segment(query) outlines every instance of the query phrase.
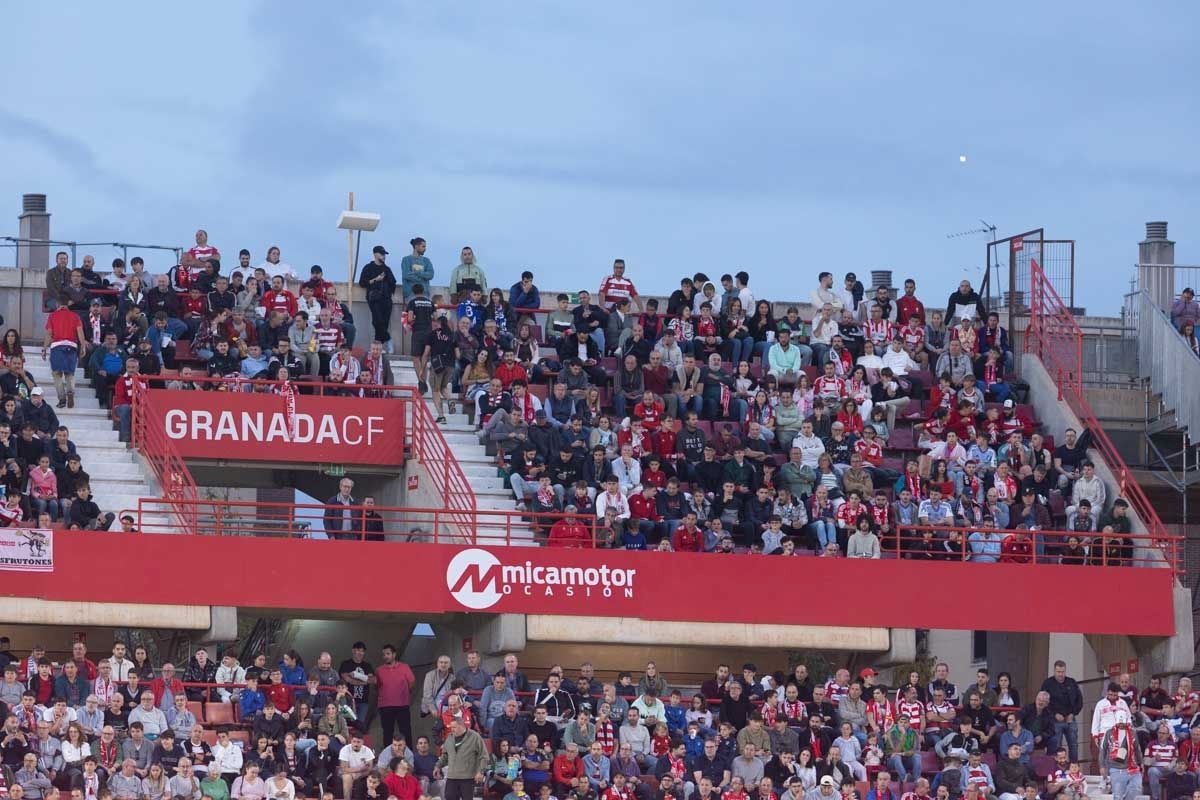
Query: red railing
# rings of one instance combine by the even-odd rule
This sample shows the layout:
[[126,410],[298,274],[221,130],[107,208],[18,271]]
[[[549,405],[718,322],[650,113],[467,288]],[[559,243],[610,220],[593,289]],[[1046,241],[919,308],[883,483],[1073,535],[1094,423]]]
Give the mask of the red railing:
[[[933,560],[985,563],[990,562],[1056,564],[1067,566],[1102,566],[1172,568],[1182,562],[1184,536],[1167,534],[1165,540],[1153,535],[1133,533],[1127,535],[1097,531],[1085,533],[1057,530],[1004,529],[978,526],[973,527],[919,526],[898,526],[898,535],[886,537],[881,545],[881,551],[894,558],[931,558],[923,546],[925,531],[933,532]],[[1028,544],[1028,557],[1020,551],[1004,552],[1002,544],[1010,535]],[[1076,537],[1086,552],[1082,554],[1072,553],[1065,558],[1063,551],[1070,537]],[[948,537],[952,531],[959,536],[958,540],[950,544]],[[976,531],[982,535],[974,541],[970,538]]]
[[163,424],[163,414],[158,408],[152,392],[136,381],[133,395],[131,437],[134,445],[151,466],[164,497],[159,502],[164,503],[169,511],[175,529],[169,532],[177,533],[181,527],[186,532],[193,532],[195,524],[195,503],[198,495],[196,485],[185,462],[167,433]]
[[[299,380],[294,383],[302,394],[383,397],[406,400],[404,428],[406,454],[423,465],[444,508],[444,513],[451,514],[461,536],[469,537],[476,495],[418,389],[411,386],[348,385],[343,383]],[[195,485],[186,465],[162,425],[163,411],[156,406],[153,391],[135,392],[133,404],[134,444],[150,462],[166,494],[163,499],[147,498],[146,503],[182,503],[190,515],[179,520],[190,531],[195,531],[195,506],[186,503],[197,499]],[[202,386],[211,385],[235,392],[271,391],[280,385],[277,381],[172,374],[151,377],[151,382],[157,384],[176,379]]]
[[[597,537],[597,519],[588,515],[553,513],[537,514],[515,511],[466,508],[420,508],[385,506],[344,506],[328,504],[301,504],[199,499],[185,503],[194,522],[191,531],[199,535],[309,538],[322,529],[329,538],[364,541],[413,541],[447,544],[471,544],[494,546],[550,544],[551,530],[560,520],[568,520],[580,538],[573,546],[593,547]],[[179,502],[143,498],[135,510],[122,511],[134,514],[137,531],[144,533],[175,533],[174,529],[157,521],[168,508]],[[333,526],[349,523],[349,530],[326,530],[327,520]],[[557,539],[554,544],[569,545]]]
[[1175,544],[1154,508],[1088,404],[1083,391],[1083,336],[1081,328],[1035,259],[1030,265],[1030,320],[1024,343],[1024,352],[1037,354],[1058,388],[1059,399],[1067,402],[1091,435],[1093,444],[1116,477],[1119,495],[1127,500],[1146,528],[1153,542],[1160,547],[1177,575],[1183,573],[1182,546]]

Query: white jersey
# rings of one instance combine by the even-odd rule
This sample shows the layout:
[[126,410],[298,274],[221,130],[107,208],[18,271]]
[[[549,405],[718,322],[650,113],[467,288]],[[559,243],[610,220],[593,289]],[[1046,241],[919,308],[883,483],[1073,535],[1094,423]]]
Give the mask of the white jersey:
[[1131,718],[1129,707],[1123,699],[1117,699],[1115,703],[1104,697],[1098,701],[1093,711],[1091,731],[1093,737],[1100,737],[1117,723],[1120,718],[1127,721]]

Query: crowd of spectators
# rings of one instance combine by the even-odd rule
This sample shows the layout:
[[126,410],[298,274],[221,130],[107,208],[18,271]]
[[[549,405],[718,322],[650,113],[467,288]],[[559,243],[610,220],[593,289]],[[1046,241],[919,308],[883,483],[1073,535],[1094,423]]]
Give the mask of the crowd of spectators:
[[1173,301],[1169,313],[1171,324],[1178,330],[1193,353],[1200,357],[1200,341],[1196,334],[1196,327],[1200,320],[1200,304],[1196,301],[1194,288],[1189,287],[1182,290],[1179,298]]
[[[495,449],[519,509],[534,514],[567,513],[597,520],[601,546],[703,550],[748,549],[770,554],[815,553],[873,558],[891,550],[913,558],[1130,564],[1134,553],[1126,501],[1110,497],[1087,457],[1087,432],[1051,446],[1022,404],[1028,388],[1014,373],[1010,334],[967,280],[928,313],[914,279],[868,291],[852,272],[836,288],[833,273],[820,272],[807,317],[794,305],[777,318],[775,304],[754,294],[749,273],[685,276],[665,304],[642,296],[619,258],[594,293],[559,294],[548,310],[529,270],[506,291],[492,284],[469,246],[450,275],[449,298],[429,293],[438,278],[422,237],[413,239],[396,275],[379,245],[358,275],[372,319],[373,342],[356,357],[354,322],[317,265],[295,294],[288,286],[298,278],[274,247],[256,268],[244,249],[228,278],[222,274],[219,251],[202,232],[170,273],[151,277],[137,258],[128,276],[118,259],[109,278],[97,275],[89,256],[80,270],[68,270],[64,253],[47,276],[47,296],[80,319],[68,343],[66,319],[46,343],[82,348],[99,395],[129,437],[131,388],[177,366],[162,383],[172,389],[304,391],[305,380],[322,379],[368,397],[393,381],[387,355],[394,349],[391,322],[397,289],[420,390],[431,394],[439,424],[461,403],[487,444]],[[569,519],[549,533],[558,544],[591,543]],[[188,361],[176,365],[176,343],[190,339]],[[934,526],[943,530],[901,531],[902,526]],[[251,378],[269,378],[275,385],[245,385]]]
[[[1025,704],[1009,673],[978,669],[971,684],[957,685],[942,662],[925,681],[914,671],[889,688],[874,669],[837,669],[823,680],[798,663],[787,672],[760,672],[755,664],[721,665],[696,689],[675,688],[651,661],[639,675],[624,671],[603,682],[589,662],[570,675],[554,664],[540,682],[523,672],[514,653],[493,673],[473,651],[458,670],[443,654],[420,683],[389,644],[373,666],[361,641],[335,669],[331,653],[321,652],[311,668],[292,650],[273,665],[262,655],[244,668],[230,651],[217,661],[200,648],[180,675],[171,663],[154,669],[140,646],[131,655],[119,640],[109,657],[94,663],[78,642],[69,661],[54,666],[37,647],[26,659],[0,650],[4,678],[0,685],[2,786],[36,800],[52,800],[59,791],[124,800],[328,797],[416,800],[424,794],[458,800],[482,791],[485,797],[639,800],[841,800],[942,797],[1080,800],[1086,792],[1078,746],[1083,694],[1061,660]],[[1119,800],[1132,800],[1145,777],[1154,800],[1190,798],[1200,770],[1200,694],[1182,677],[1172,695],[1156,677],[1140,693],[1127,674],[1112,682],[1093,710],[1090,735],[1095,760]],[[413,737],[409,721],[416,710],[432,725],[430,734]],[[376,713],[381,721],[380,740],[367,737]]]

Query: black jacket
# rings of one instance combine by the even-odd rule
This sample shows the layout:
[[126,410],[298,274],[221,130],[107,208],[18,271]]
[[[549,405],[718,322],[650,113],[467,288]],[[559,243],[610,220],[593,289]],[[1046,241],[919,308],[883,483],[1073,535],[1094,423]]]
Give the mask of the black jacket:
[[[557,347],[557,353],[564,366],[570,362],[578,358],[579,343],[576,337],[573,336],[569,337],[564,337],[559,343]],[[586,352],[588,360],[599,360],[601,356],[598,346],[589,335]]]
[[[184,683],[214,683],[217,670],[217,663],[210,658],[202,668],[193,655],[183,676]],[[201,701],[206,699],[206,689],[195,687],[185,688],[188,700]]]
[[[360,287],[367,289],[367,300],[390,300],[395,290],[397,283],[394,273],[387,264],[376,264],[373,260],[363,267],[359,280]],[[371,283],[380,274],[384,274],[384,280],[377,282]]]
[[307,752],[307,766],[306,773],[313,783],[328,787],[335,775],[338,764],[337,755],[330,749],[321,750],[317,747],[312,747]]
[[1050,695],[1049,709],[1055,714],[1067,714],[1078,715],[1082,708],[1082,694],[1074,678],[1066,677],[1061,684],[1052,676],[1046,679],[1040,688]]
[[164,311],[168,317],[178,317],[180,313],[180,305],[178,297],[174,290],[169,288],[165,291],[160,291],[156,286],[146,291],[146,315],[152,319],[157,311]]

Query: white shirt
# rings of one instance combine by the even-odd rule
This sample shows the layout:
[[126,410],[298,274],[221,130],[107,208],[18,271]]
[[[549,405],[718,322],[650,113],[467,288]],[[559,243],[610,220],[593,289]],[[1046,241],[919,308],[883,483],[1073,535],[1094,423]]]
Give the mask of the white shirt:
[[755,299],[752,291],[748,287],[744,287],[739,290],[738,296],[744,312],[749,316],[753,316],[755,309]]
[[308,300],[302,295],[297,298],[297,307],[298,311],[304,311],[308,314],[310,321],[316,321],[322,308],[321,304],[315,297]]
[[825,447],[821,439],[814,434],[807,436],[803,434],[799,434],[792,440],[791,447],[800,448],[802,455],[802,464],[811,467],[816,468],[820,456],[825,453]]
[[911,359],[907,351],[902,348],[898,352],[891,347],[888,347],[881,359],[884,367],[890,367],[896,376],[904,376],[910,371],[919,369],[919,365]]
[[[831,315],[828,321],[822,322],[822,317],[819,315],[813,319],[812,328],[811,341],[827,345],[831,344],[833,337],[840,334],[840,327],[835,317]],[[818,325],[822,325],[820,331],[816,330]]]
[[1117,724],[1119,716],[1123,713],[1125,720],[1129,720],[1131,716],[1128,706],[1124,700],[1119,698],[1115,703],[1111,703],[1106,697],[1102,697],[1097,703],[1093,711],[1091,731],[1093,737],[1098,737]]
[[293,268],[285,262],[280,262],[276,264],[265,261],[256,266],[265,270],[270,279],[278,275],[284,277],[285,279],[298,280],[298,277]]
[[219,742],[212,745],[211,750],[213,758],[213,763],[219,773],[226,774],[230,773],[235,774],[240,773],[243,763],[242,749],[237,743],[230,741],[228,745],[222,746]]
[[597,517],[603,519],[608,508],[612,507],[616,509],[618,519],[628,519],[630,515],[630,511],[626,497],[618,491],[616,497],[610,497],[607,491],[599,493],[596,498],[596,505]]
[[367,766],[373,763],[375,758],[373,751],[364,744],[358,751],[354,750],[353,746],[346,746],[342,748],[339,754],[339,761],[347,768],[354,770]]
[[842,298],[838,292],[832,288],[828,289],[819,287],[811,292],[811,303],[818,312],[826,302],[833,307],[834,311],[838,311],[843,308],[844,304]]
[[133,662],[127,659],[122,659],[118,661],[114,656],[110,656],[106,661],[111,666],[111,672],[110,676],[112,681],[122,682],[127,680],[130,673],[134,670],[134,666]]

